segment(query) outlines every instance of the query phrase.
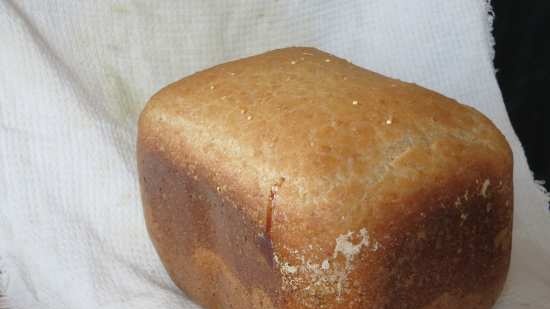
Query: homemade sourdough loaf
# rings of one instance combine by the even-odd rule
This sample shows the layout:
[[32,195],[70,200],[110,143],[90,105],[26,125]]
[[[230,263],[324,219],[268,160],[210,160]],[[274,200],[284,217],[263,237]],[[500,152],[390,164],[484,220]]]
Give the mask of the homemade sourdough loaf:
[[166,268],[176,284],[197,302],[208,308],[420,308],[473,309],[490,308],[500,292],[506,276],[510,258],[512,223],[512,154],[504,137],[487,118],[475,110],[427,89],[380,75],[318,50],[310,48],[286,48],[217,66],[190,76],[168,86],[152,97],[139,119],[138,162],[145,217],[151,238]]

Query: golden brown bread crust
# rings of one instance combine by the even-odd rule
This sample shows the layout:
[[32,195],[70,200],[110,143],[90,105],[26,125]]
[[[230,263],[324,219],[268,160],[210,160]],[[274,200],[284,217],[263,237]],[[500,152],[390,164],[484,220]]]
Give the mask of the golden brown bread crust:
[[512,218],[512,154],[505,139],[489,120],[478,112],[434,92],[365,70],[333,56],[312,48],[287,48],[221,65],[195,74],[166,87],[153,97],[140,117],[138,137],[138,161],[144,208],[150,235],[164,264],[177,285],[206,308],[490,308],[498,295],[506,276],[510,257]]

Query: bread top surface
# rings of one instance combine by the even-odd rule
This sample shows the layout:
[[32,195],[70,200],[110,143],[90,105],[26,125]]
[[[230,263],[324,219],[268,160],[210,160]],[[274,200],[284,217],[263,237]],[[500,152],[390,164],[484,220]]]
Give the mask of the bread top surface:
[[[478,183],[478,191],[498,181],[497,177],[511,174],[512,159],[509,147],[503,136],[487,118],[475,110],[427,89],[380,75],[313,48],[294,47],[277,50],[216,66],[171,84],[152,97],[140,118],[140,135],[148,146],[161,150],[170,159],[192,173],[198,167],[205,170],[213,186],[262,226],[266,224],[268,207],[273,211],[274,240],[301,247],[311,239],[322,240],[321,234],[330,232],[333,246],[336,236],[359,230],[373,222],[388,220],[404,212],[420,212],[422,206],[399,203],[432,187],[452,186],[456,179]],[[453,187],[448,194],[463,194]]]

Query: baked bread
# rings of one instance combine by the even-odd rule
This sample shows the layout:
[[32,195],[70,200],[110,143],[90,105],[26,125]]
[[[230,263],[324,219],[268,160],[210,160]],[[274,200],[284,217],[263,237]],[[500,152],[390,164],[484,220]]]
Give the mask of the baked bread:
[[380,75],[313,48],[296,47],[277,50],[216,66],[173,83],[153,96],[140,116],[137,152],[143,204],[148,231],[161,259],[174,282],[192,298],[206,308],[408,308],[485,309],[493,305],[504,283],[510,260],[512,221],[512,154],[504,137],[488,119],[475,110],[427,89]]

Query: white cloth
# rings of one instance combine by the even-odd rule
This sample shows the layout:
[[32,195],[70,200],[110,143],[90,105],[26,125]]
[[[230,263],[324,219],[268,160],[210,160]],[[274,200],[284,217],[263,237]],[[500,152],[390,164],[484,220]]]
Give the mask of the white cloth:
[[550,215],[547,209],[547,197],[533,181],[520,144],[510,125],[494,75],[489,7],[485,0],[266,1],[141,1],[3,1],[0,5],[0,265],[0,295],[4,293],[11,308],[198,308],[175,288],[162,267],[145,231],[137,181],[135,157],[136,119],[146,100],[162,86],[198,70],[226,61],[285,46],[315,46],[382,73],[428,87],[475,107],[490,117],[505,134],[515,153],[515,223],[512,267],[506,288],[497,309],[550,308]]

